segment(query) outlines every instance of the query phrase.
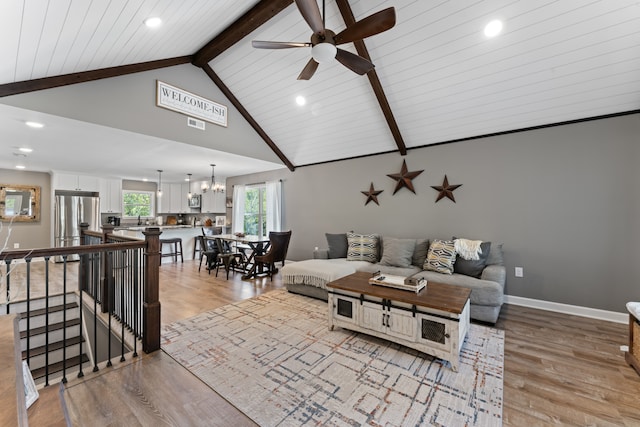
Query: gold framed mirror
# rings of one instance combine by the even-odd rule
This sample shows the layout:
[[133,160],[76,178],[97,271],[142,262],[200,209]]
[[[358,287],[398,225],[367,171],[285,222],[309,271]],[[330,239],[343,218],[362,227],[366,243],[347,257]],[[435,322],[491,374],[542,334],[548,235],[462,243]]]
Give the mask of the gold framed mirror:
[[40,220],[40,186],[31,186],[8,184],[0,184],[0,220],[7,222],[11,221],[18,222],[36,222]]

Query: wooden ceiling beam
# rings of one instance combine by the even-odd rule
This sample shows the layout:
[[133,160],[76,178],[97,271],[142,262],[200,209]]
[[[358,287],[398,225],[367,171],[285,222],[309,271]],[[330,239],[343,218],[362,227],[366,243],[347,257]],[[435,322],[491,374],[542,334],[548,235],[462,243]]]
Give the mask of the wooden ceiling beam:
[[283,163],[287,166],[290,171],[294,171],[295,167],[282,152],[271,139],[230,90],[208,64],[205,64],[202,68],[204,71],[216,85],[230,101],[234,106],[267,144]]
[[2,97],[47,89],[119,76],[141,72],[178,65],[191,63],[192,56],[177,57],[140,63],[126,65],[81,72],[23,81],[0,85],[0,97]]
[[262,0],[233,23],[193,55],[193,64],[202,68],[216,57],[235,44],[259,27],[275,16],[284,9],[293,3],[293,0]]
[[[382,110],[391,132],[401,155],[405,156],[407,152],[405,144],[397,124],[381,83],[374,68],[366,74],[369,80],[379,104]],[[348,0],[336,0],[338,7],[347,27],[353,25],[356,21],[350,6]],[[357,51],[360,56],[372,62],[364,41],[360,40],[354,42]]]

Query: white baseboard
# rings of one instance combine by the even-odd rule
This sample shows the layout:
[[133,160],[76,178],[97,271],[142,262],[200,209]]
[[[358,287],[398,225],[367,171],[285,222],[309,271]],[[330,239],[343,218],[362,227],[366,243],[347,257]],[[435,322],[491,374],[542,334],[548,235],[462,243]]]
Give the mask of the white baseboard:
[[515,296],[504,295],[504,303],[557,312],[608,321],[619,323],[628,324],[629,314],[625,312],[616,312],[566,304]]

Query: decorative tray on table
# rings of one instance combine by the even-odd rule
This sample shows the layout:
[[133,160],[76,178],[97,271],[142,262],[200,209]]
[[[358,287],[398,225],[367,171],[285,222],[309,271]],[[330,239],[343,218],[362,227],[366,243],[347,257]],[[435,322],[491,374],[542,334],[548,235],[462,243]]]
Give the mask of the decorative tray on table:
[[369,284],[373,285],[384,286],[402,290],[412,291],[413,292],[418,293],[427,286],[427,280],[423,278],[416,278],[392,275],[384,275],[377,271],[369,280]]

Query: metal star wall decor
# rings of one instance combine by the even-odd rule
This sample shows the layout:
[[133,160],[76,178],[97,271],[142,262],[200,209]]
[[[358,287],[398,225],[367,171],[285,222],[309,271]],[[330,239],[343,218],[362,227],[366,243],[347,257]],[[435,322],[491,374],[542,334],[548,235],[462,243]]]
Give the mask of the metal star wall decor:
[[432,186],[430,187],[440,192],[436,200],[436,203],[440,200],[446,197],[453,201],[455,204],[455,199],[453,193],[453,191],[462,186],[462,184],[454,185],[449,184],[447,176],[445,175],[442,186]]
[[413,186],[412,180],[423,172],[424,170],[409,172],[406,164],[406,160],[403,160],[403,164],[400,173],[396,174],[387,174],[387,176],[397,181],[393,194],[394,194],[398,191],[404,186],[415,194],[415,190]]
[[379,204],[377,196],[381,193],[384,191],[382,190],[376,190],[375,191],[373,182],[372,181],[370,187],[369,191],[361,191],[362,193],[363,194],[367,196],[367,199],[365,203],[365,207],[369,202],[374,201],[378,206]]

